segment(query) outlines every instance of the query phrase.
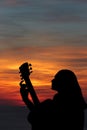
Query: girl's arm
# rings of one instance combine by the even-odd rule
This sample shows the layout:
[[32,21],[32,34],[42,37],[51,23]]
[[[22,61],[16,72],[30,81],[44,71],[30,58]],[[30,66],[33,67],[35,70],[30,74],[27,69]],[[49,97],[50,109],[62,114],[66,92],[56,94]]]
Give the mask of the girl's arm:
[[30,110],[30,111],[33,110],[34,106],[33,102],[30,100],[28,94],[29,96],[29,92],[28,89],[27,89],[25,84],[21,84],[20,87],[20,92],[22,99],[26,105]]

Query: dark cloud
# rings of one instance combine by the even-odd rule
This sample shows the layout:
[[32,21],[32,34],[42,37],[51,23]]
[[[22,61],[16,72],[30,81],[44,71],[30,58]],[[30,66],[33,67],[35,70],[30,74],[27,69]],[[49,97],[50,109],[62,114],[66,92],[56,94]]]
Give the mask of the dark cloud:
[[[74,28],[75,32],[77,31],[75,27],[75,23],[83,23],[87,21],[86,13],[87,11],[87,5],[85,4],[80,4],[75,2],[63,1],[56,1],[50,0],[52,1],[47,0],[43,1],[38,0],[37,2],[35,1],[31,2],[33,1],[24,0],[26,1],[14,0],[8,0],[9,5],[11,3],[18,5],[18,6],[11,6],[11,4],[9,8],[8,6],[2,7],[0,9],[0,18],[1,16],[0,23],[0,36],[1,38],[5,38],[14,37],[14,38],[19,37],[24,37],[33,32],[49,32],[56,32],[61,31],[59,32],[64,31],[64,33],[68,33],[66,29],[65,28],[66,24],[64,25],[63,29],[62,31],[62,27],[63,25],[60,23],[69,23],[67,24],[72,23],[72,28]],[[30,3],[28,4],[24,4],[21,6],[20,6],[23,2],[26,3]],[[1,1],[1,4],[7,2],[4,0],[4,2]],[[74,35],[74,34],[75,33],[71,34]],[[59,28],[58,26],[59,24]]]

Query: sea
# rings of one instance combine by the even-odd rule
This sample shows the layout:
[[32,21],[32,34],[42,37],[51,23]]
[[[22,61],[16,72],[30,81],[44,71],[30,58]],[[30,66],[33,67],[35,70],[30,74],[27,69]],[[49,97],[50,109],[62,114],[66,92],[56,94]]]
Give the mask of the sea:
[[[25,106],[0,106],[0,130],[31,130],[31,124],[29,124],[27,120],[27,116],[29,113],[29,111],[27,107]],[[87,130],[87,110],[85,110],[85,119],[84,130]]]

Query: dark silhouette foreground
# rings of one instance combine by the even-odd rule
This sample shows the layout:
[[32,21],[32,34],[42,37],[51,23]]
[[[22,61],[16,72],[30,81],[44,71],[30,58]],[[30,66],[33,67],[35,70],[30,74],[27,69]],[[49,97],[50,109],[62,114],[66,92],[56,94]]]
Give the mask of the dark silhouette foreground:
[[[30,100],[28,94],[32,92],[30,91],[29,93],[29,87],[28,89],[26,88],[27,84],[20,83],[21,89],[20,87],[20,92],[23,100],[29,109],[30,111],[28,118],[29,124],[30,122],[32,126],[32,130],[51,130],[49,129],[56,130],[83,130],[84,128],[84,111],[87,107],[86,101],[85,103],[81,90],[81,89],[77,80],[77,78],[75,74],[70,70],[64,69],[65,70],[61,70],[57,73],[52,81],[52,90],[54,90],[57,92],[54,96],[52,100],[50,99],[48,99],[42,102],[39,102],[38,96],[36,102],[32,95],[33,102]],[[30,78],[28,84],[29,85],[31,86]]]

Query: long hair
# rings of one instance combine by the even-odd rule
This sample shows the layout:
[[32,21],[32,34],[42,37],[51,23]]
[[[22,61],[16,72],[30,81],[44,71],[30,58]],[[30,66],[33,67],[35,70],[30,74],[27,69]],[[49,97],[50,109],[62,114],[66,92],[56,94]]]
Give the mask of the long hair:
[[63,70],[58,71],[56,75],[55,76],[55,80],[56,78],[59,86],[59,88],[60,86],[63,92],[63,94],[64,92],[66,96],[70,96],[67,98],[71,98],[73,101],[73,103],[77,104],[79,106],[84,109],[85,108],[87,107],[86,103],[82,94],[82,92],[76,76],[75,73],[70,70],[66,69],[61,69]]

